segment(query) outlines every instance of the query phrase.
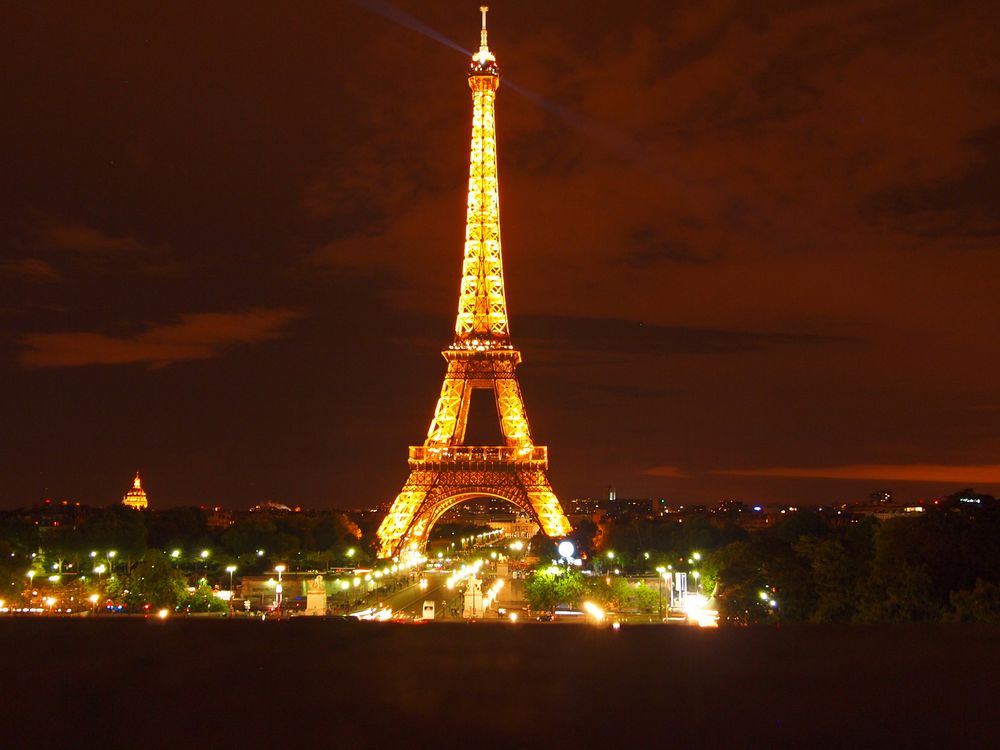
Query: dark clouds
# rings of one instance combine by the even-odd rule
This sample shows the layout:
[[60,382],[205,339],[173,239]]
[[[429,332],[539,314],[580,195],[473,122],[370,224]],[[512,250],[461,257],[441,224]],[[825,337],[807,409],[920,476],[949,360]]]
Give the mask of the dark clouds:
[[[863,495],[875,481],[902,482],[900,493],[940,492],[964,476],[989,484],[1000,443],[998,249],[997,153],[1000,22],[988,2],[634,3],[630,6],[504,0],[491,13],[491,41],[505,73],[498,100],[503,236],[513,336],[525,353],[522,377],[534,431],[551,449],[555,486],[565,495],[596,493],[614,482],[621,493],[706,501],[733,495],[757,499],[828,500]],[[454,50],[352,3],[298,5],[294,11],[268,4],[76,7],[70,4],[15,5],[2,31],[0,94],[14,115],[2,119],[0,310],[6,391],[2,503],[29,502],[46,493],[105,502],[141,465],[164,502],[209,501],[248,504],[269,496],[312,505],[365,504],[392,494],[405,475],[405,446],[424,435],[443,372],[437,349],[448,344],[457,295],[467,176],[469,105],[463,58]],[[477,42],[477,7],[440,2],[400,2],[398,6],[462,47]]]
[[122,365],[146,363],[156,368],[189,360],[204,359],[219,356],[234,344],[250,344],[282,336],[284,327],[298,315],[294,311],[279,309],[255,309],[237,313],[207,313],[181,314],[177,322],[150,325],[130,336],[113,336],[98,332],[28,333],[21,338],[20,362],[25,367],[78,367],[92,365]]

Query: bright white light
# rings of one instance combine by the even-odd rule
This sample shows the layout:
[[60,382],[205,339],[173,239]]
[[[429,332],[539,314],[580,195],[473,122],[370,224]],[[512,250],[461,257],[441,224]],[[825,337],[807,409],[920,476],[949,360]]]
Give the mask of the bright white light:
[[558,544],[558,553],[563,558],[572,558],[575,551],[575,548],[572,542],[568,540],[564,540]]
[[589,601],[587,601],[582,604],[584,610],[598,623],[603,622],[605,618],[605,613],[603,609],[594,603]]
[[689,593],[685,598],[683,607],[688,619],[689,623],[698,625],[700,627],[717,627],[718,623],[718,612],[707,608],[708,599],[702,594]]
[[164,608],[165,609],[160,609],[157,614],[158,617],[162,620],[162,619],[166,619],[169,615],[170,614],[168,609]]
[[511,623],[516,623],[518,619],[518,613],[512,611],[509,615],[509,619]]

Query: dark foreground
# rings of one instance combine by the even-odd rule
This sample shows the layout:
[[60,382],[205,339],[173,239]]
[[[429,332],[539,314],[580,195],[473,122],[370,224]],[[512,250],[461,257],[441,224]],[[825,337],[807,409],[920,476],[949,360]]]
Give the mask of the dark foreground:
[[307,620],[264,622],[249,620],[20,620],[0,619],[2,723],[0,745],[7,747],[338,747],[419,748],[462,747],[547,748],[848,746],[919,747],[996,746],[997,677],[1000,666],[1000,629],[966,627],[817,627],[702,631],[685,627],[629,626],[618,632],[579,625],[429,624],[420,626]]

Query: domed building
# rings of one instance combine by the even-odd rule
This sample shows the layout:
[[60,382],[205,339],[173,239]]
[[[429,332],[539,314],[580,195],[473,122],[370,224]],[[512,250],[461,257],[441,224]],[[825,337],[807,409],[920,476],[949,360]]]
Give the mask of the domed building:
[[148,502],[146,492],[142,487],[139,472],[137,472],[134,479],[132,488],[129,489],[123,497],[122,504],[129,508],[136,510],[144,510],[148,508]]

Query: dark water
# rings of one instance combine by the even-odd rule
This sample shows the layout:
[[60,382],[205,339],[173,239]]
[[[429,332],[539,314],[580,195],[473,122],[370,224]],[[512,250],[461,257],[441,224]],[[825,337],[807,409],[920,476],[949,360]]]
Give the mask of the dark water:
[[620,632],[579,625],[432,624],[424,625],[365,624],[300,619],[282,622],[175,619],[0,620],[0,646],[3,654],[1,747],[418,747],[610,747],[996,747],[1000,629],[965,627],[810,627],[702,631],[683,627],[623,627]]

